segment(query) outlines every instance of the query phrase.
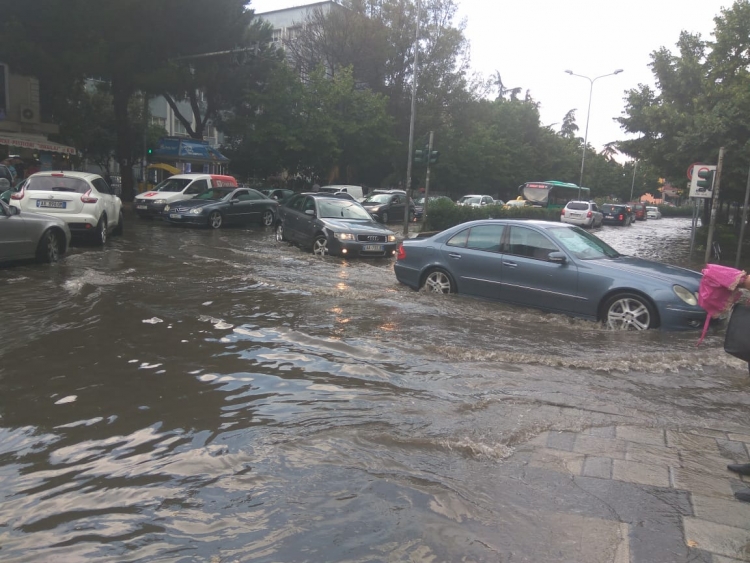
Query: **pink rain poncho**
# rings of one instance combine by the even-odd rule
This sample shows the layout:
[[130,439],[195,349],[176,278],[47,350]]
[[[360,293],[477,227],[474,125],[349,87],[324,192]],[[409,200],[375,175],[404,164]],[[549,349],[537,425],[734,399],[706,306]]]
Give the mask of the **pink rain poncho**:
[[744,282],[747,275],[746,272],[729,267],[709,263],[702,271],[703,277],[699,285],[698,304],[708,313],[698,345],[704,340],[711,318],[716,318],[729,313],[735,303],[742,298],[740,287]]

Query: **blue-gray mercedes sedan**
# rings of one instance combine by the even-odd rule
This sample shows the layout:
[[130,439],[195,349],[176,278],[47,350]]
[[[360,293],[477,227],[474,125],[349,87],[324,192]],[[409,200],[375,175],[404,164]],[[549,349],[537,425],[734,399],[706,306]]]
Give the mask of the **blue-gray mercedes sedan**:
[[703,325],[707,313],[696,303],[701,274],[695,271],[620,254],[600,239],[578,227],[554,222],[519,220],[481,220],[462,224],[428,237],[405,240],[399,248],[394,270],[398,281],[412,288],[441,293],[459,293],[601,321],[613,329],[642,330],[658,327],[669,330],[697,329]]

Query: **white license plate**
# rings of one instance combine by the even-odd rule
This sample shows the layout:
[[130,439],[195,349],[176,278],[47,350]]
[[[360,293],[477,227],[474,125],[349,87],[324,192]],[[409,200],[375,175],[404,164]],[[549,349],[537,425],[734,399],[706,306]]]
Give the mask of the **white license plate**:
[[41,208],[53,208],[66,209],[66,201],[40,200],[36,200],[36,207]]
[[137,209],[145,210],[149,208],[148,207],[147,205],[137,205],[136,208]]
[[181,214],[171,213],[170,212],[169,217],[172,219],[181,219]]
[[363,249],[365,251],[383,251],[384,249],[383,245],[365,245]]

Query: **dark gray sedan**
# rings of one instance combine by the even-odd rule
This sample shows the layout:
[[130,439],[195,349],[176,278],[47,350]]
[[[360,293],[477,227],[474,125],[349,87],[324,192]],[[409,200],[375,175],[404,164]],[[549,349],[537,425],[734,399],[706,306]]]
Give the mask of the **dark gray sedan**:
[[66,222],[56,217],[39,213],[23,211],[0,200],[0,262],[33,258],[43,262],[55,262],[66,252],[70,242],[71,234]]
[[554,222],[513,220],[485,220],[465,223],[426,238],[405,240],[399,249],[394,269],[398,281],[412,288],[441,293],[460,293],[601,321],[613,329],[640,330],[659,327],[670,330],[697,329],[703,325],[707,313],[698,306],[696,297],[701,277],[698,272],[620,254],[598,238],[578,227]]

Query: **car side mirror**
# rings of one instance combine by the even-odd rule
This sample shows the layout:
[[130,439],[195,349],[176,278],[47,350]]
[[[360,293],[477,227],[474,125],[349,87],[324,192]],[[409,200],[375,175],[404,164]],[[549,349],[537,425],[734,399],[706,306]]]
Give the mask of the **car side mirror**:
[[563,264],[567,262],[567,257],[563,252],[557,251],[556,252],[552,252],[548,254],[547,260],[554,263]]
[[19,215],[20,213],[20,209],[17,207],[13,206],[9,206],[10,214],[11,215]]
[[315,216],[315,210],[311,209],[308,209],[304,211],[306,215]]

